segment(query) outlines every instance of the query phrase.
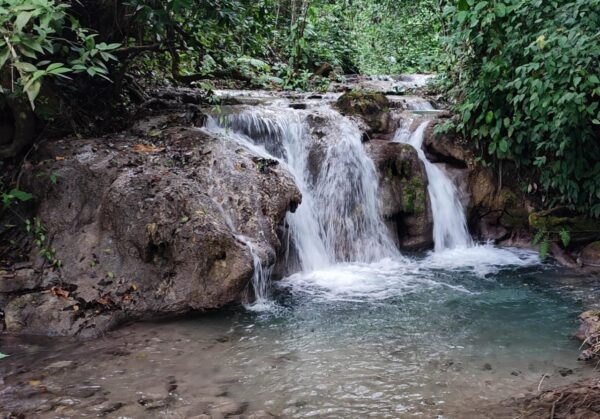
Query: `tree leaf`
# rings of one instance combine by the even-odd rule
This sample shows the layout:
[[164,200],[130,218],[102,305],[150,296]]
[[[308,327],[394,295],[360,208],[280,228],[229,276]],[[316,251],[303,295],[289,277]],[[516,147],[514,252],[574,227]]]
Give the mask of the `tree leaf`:
[[17,189],[13,189],[10,193],[14,198],[20,201],[25,202],[26,202],[32,199],[33,195],[24,191]]
[[32,109],[35,109],[35,100],[37,97],[39,93],[41,88],[41,84],[40,80],[35,80],[26,91],[26,93],[29,99]]
[[499,143],[499,149],[504,153],[506,153],[508,151],[509,147],[508,142],[504,139],[502,139]]
[[0,51],[0,69],[2,69],[2,68],[8,59],[10,55],[10,52],[7,47],[5,50]]
[[19,61],[14,63],[14,65],[17,69],[21,71],[33,73],[33,72],[37,71],[37,67],[31,63],[22,61]]
[[33,12],[29,11],[24,11],[20,13],[19,13],[14,23],[15,30],[18,32],[22,32],[23,29],[27,24],[31,18],[33,14]]

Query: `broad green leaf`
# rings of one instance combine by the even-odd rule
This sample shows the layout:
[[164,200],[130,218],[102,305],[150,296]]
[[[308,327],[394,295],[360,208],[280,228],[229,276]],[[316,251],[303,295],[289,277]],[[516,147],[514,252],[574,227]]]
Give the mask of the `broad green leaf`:
[[28,89],[25,90],[30,102],[32,109],[35,109],[35,100],[37,97],[39,93],[41,88],[41,84],[40,80],[37,80],[31,84]]
[[503,153],[507,153],[508,151],[509,146],[507,141],[504,139],[502,139],[499,143],[499,148]]
[[502,3],[498,3],[497,5],[496,3],[495,11],[497,16],[502,18],[503,17],[506,15],[506,10],[507,12],[506,6]]
[[15,62],[14,65],[18,70],[31,73],[37,71],[37,67],[32,64],[27,62],[19,61],[20,62]]
[[11,195],[16,199],[20,201],[25,202],[30,200],[34,197],[32,195],[24,191],[18,189],[14,189],[10,191],[10,195]]
[[7,49],[5,50],[0,51],[0,69],[2,68],[8,59],[10,55],[10,51]]
[[17,15],[17,17],[14,23],[15,30],[20,33],[27,24],[31,18],[34,12],[30,11],[23,11]]
[[485,118],[487,124],[491,124],[494,119],[494,113],[492,111],[488,111]]

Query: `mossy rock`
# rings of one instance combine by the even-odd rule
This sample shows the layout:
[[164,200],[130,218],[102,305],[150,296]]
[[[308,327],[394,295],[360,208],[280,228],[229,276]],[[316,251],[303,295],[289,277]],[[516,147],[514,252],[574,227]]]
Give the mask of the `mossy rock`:
[[426,186],[419,177],[414,177],[407,179],[403,179],[402,183],[403,191],[402,198],[403,210],[405,213],[419,215],[425,211],[426,205]]
[[574,216],[564,209],[553,209],[529,214],[529,225],[536,230],[545,232],[558,233],[563,230],[567,230],[570,234],[572,241],[585,242],[600,240],[600,220],[596,219],[592,219],[584,216]]
[[346,93],[339,98],[337,102],[337,107],[343,115],[360,117],[364,120],[374,133],[386,132],[389,127],[390,115],[390,103],[388,99],[384,94],[377,92],[355,90]]
[[526,208],[518,208],[509,208],[504,211],[501,217],[501,224],[506,227],[513,229],[526,229],[529,225],[529,213]]

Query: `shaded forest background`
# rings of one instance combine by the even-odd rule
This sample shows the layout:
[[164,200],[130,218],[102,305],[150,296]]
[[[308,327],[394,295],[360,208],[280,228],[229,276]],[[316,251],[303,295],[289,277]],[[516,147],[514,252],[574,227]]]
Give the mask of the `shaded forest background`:
[[[456,116],[441,129],[467,139],[483,164],[502,171],[503,161],[524,169],[531,179],[525,186],[538,194],[546,207],[560,206],[599,218],[600,211],[600,0],[415,0],[409,1],[387,0],[96,0],[0,0],[0,170],[19,165],[37,140],[73,134],[94,135],[125,128],[135,116],[137,108],[150,99],[149,90],[156,85],[193,86],[205,92],[207,104],[216,104],[211,92],[216,87],[266,88],[288,90],[326,90],[332,81],[342,81],[347,74],[373,75],[424,72],[439,75],[431,89],[446,95]],[[0,186],[3,209],[32,197],[15,187],[14,176],[5,176]]]

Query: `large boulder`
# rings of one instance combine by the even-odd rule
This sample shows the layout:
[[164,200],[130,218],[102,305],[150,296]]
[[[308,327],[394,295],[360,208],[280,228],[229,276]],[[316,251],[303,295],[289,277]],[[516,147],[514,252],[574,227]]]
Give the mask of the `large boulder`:
[[596,241],[589,244],[583,248],[580,254],[579,259],[583,266],[591,268],[595,271],[600,271],[600,241]]
[[433,244],[433,221],[427,186],[427,178],[425,169],[416,152],[410,145],[385,141],[372,141],[366,144],[367,150],[378,170],[380,182],[379,189],[381,213],[392,235],[401,249],[410,250],[420,250],[430,248]]
[[364,121],[369,128],[368,134],[386,133],[393,129],[392,119],[390,113],[390,103],[387,97],[382,93],[359,90],[355,90],[343,94],[337,101],[336,106],[343,115],[355,117]]
[[[50,241],[44,244],[60,265],[49,277],[46,258],[34,258],[33,272],[21,273],[24,285],[11,288],[0,278],[0,301],[3,305],[5,331],[15,333],[95,336],[121,321],[151,318],[217,308],[245,299],[254,269],[253,257],[247,244],[248,239],[263,263],[273,264],[281,247],[278,234],[287,211],[294,210],[302,198],[290,174],[274,162],[261,160],[235,142],[192,128],[176,126],[161,131],[150,123],[136,135],[122,134],[99,139],[65,140],[48,145],[39,154],[40,163],[25,174],[24,180],[39,202],[37,214]],[[58,180],[54,185],[38,173],[54,174]],[[15,276],[14,272],[4,272],[5,276]]]
[[490,168],[483,166],[476,161],[469,145],[464,139],[457,135],[443,134],[436,134],[435,129],[437,125],[445,122],[440,120],[429,125],[424,136],[423,149],[429,160],[435,163],[442,164],[445,170],[455,181],[459,190],[460,197],[467,210],[467,217],[470,230],[480,240],[512,245],[528,246],[531,241],[531,236],[529,232],[528,216],[533,207],[526,197],[522,194],[509,173],[504,176],[504,184]]

